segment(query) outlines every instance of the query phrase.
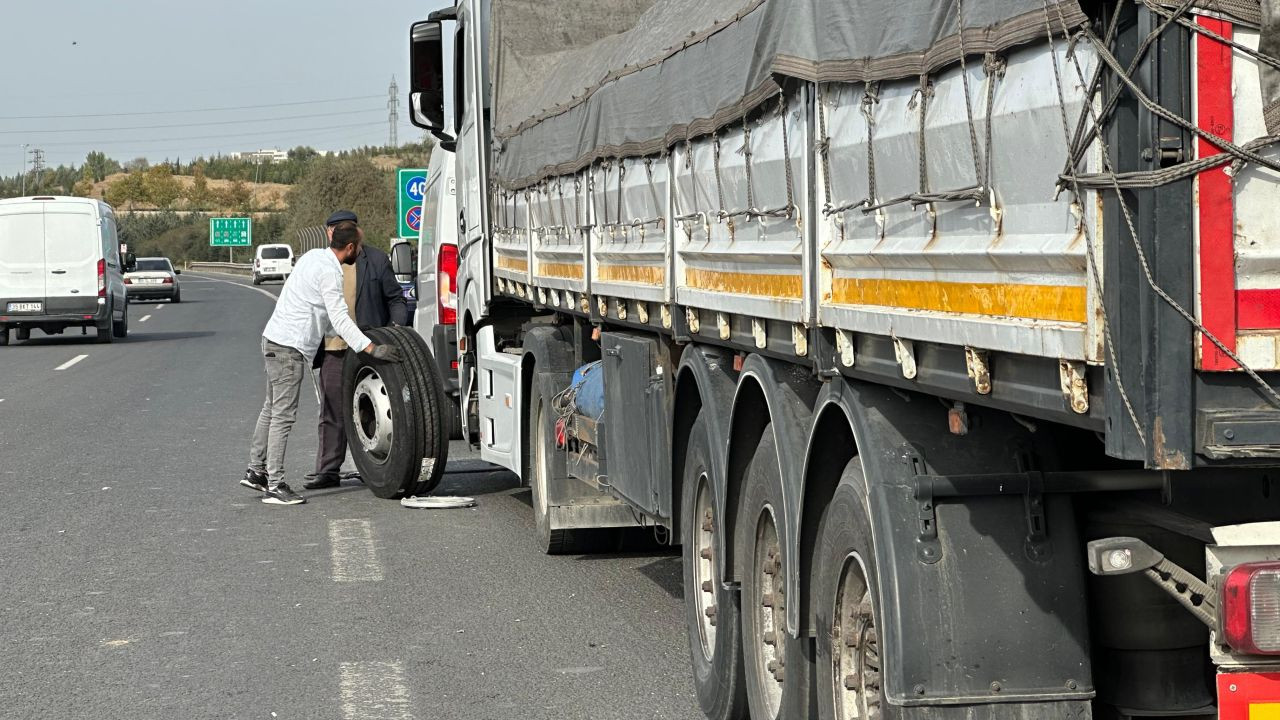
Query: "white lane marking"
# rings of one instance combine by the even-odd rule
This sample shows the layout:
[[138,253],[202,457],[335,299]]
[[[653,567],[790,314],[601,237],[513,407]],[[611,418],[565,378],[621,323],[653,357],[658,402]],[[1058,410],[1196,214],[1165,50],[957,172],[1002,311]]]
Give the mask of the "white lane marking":
[[374,582],[383,580],[383,571],[377,557],[371,524],[368,520],[354,519],[337,519],[329,521],[328,531],[332,562],[332,579],[337,582]]
[[349,720],[413,720],[410,697],[405,671],[400,661],[388,662],[362,662],[340,663],[340,692],[343,717]]
[[138,322],[142,323],[147,321],[153,316],[149,315],[144,315],[146,316],[141,317]]
[[155,304],[154,310],[159,310],[163,308],[165,306],[161,304],[157,304],[156,306]]
[[68,369],[88,357],[88,354],[81,354],[55,368],[56,371],[60,371]]
[[255,291],[260,293],[268,297],[274,301],[278,300],[278,296],[271,293],[264,289],[257,287],[237,282],[215,278],[207,277],[207,276],[203,279],[210,281],[228,284]]

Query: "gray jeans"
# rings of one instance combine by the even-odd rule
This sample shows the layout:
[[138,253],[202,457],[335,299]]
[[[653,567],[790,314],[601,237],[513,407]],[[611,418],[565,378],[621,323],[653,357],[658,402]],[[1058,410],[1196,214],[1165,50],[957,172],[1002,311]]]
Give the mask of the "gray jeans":
[[258,418],[251,443],[248,467],[253,471],[268,473],[268,486],[274,488],[284,480],[285,455],[288,436],[296,419],[302,380],[307,371],[307,363],[300,351],[262,339],[262,351],[267,379],[265,402]]

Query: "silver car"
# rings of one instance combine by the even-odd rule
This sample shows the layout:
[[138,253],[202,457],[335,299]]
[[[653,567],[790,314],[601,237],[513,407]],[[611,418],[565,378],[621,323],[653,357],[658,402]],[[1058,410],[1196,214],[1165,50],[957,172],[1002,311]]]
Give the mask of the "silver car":
[[182,272],[175,268],[169,259],[164,257],[145,257],[136,259],[136,266],[134,270],[125,274],[124,281],[129,300],[166,298],[176,303],[181,302],[181,291],[178,276]]

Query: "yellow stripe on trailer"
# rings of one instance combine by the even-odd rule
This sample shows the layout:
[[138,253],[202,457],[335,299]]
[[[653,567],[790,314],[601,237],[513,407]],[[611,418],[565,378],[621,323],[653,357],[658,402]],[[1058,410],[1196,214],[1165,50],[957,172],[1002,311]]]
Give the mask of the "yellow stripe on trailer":
[[499,255],[497,259],[498,268],[505,270],[524,273],[528,272],[528,264],[527,260],[520,258],[515,258]]
[[621,282],[661,286],[665,279],[665,267],[655,265],[624,265],[602,264],[596,264],[597,272],[597,280],[607,282]]
[[800,300],[803,296],[803,278],[797,275],[744,273],[685,268],[685,283],[690,288],[704,291],[788,300]]
[[553,263],[539,262],[537,265],[537,271],[534,275],[545,277],[573,280],[580,280],[584,278],[585,272],[582,263]]
[[1280,720],[1280,703],[1251,703],[1249,706],[1249,720]]
[[1084,286],[972,283],[856,278],[835,278],[832,282],[831,302],[838,305],[860,305],[1077,323],[1087,322],[1087,292]]

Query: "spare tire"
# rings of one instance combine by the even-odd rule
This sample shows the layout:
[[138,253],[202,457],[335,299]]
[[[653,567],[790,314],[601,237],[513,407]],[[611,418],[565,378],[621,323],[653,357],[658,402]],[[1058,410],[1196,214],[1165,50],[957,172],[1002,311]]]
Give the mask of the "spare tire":
[[421,429],[422,437],[422,452],[416,484],[411,490],[411,494],[424,495],[435,489],[443,477],[446,463],[451,432],[450,408],[442,379],[438,367],[426,341],[415,331],[407,327],[394,327],[389,337],[403,355],[405,366],[415,368],[411,379],[419,381],[416,392],[422,406],[419,416],[427,418]]
[[396,498],[429,492],[440,482],[447,459],[448,442],[443,385],[425,342],[410,329],[398,327],[372,329],[366,332],[374,343],[394,346],[404,359],[399,363],[385,363],[362,353],[348,352],[343,369],[343,414],[348,447],[365,483],[379,498]]

